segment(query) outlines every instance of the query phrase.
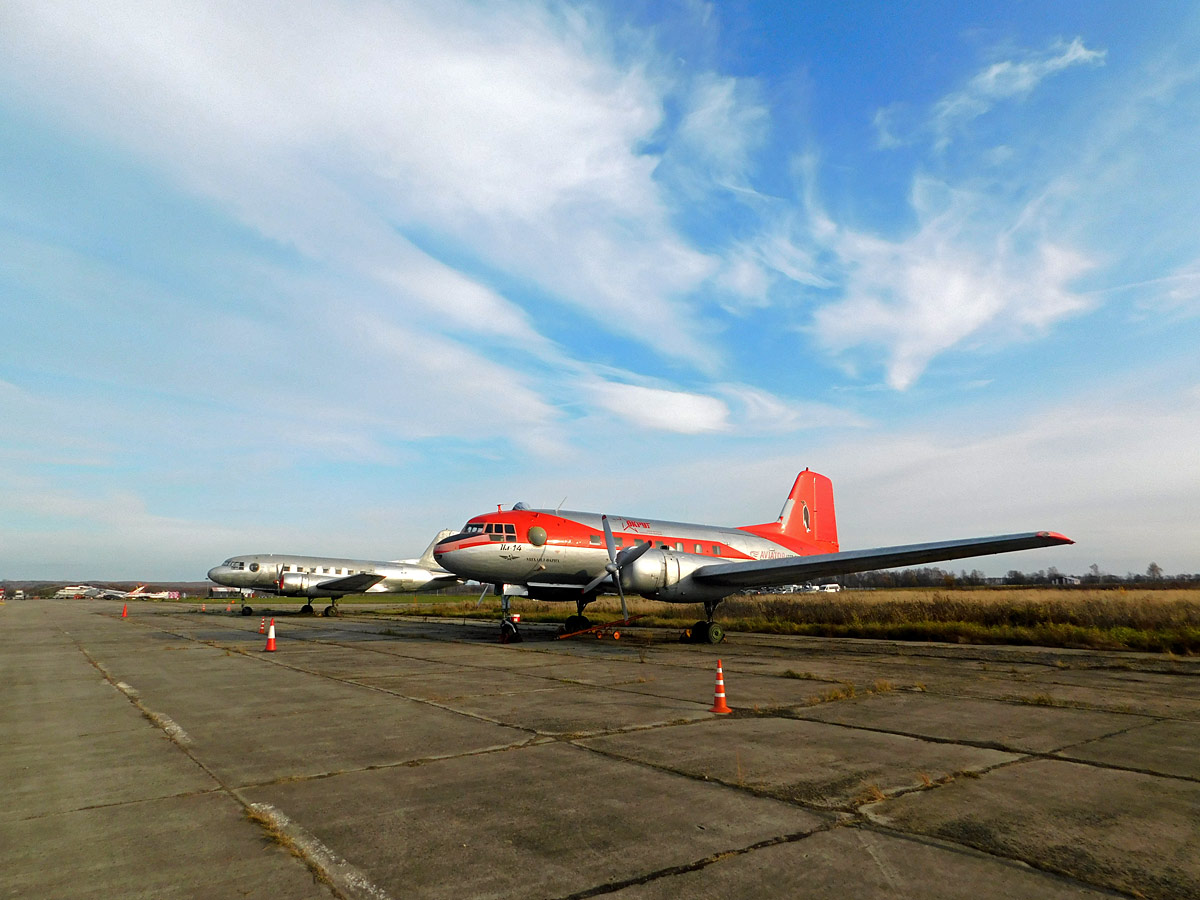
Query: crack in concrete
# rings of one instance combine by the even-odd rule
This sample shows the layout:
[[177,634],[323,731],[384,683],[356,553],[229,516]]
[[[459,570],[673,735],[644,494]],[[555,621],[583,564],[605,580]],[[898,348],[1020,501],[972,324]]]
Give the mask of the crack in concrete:
[[719,852],[689,863],[668,867],[617,881],[609,882],[556,898],[554,900],[579,900],[616,892],[632,886],[644,885],[663,878],[676,876],[700,870],[714,863],[748,854],[767,847],[800,841],[838,826],[835,821],[809,831],[789,833],[762,840],[746,846]]

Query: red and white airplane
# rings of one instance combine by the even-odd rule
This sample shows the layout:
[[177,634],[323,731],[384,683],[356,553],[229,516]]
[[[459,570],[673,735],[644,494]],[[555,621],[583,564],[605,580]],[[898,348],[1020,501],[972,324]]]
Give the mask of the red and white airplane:
[[502,639],[520,639],[516,625],[508,616],[510,597],[519,596],[540,600],[575,602],[578,611],[565,622],[568,633],[591,626],[583,611],[602,592],[618,592],[626,620],[625,592],[669,603],[703,603],[707,618],[690,629],[692,641],[716,643],[724,638],[723,629],[712,620],[716,605],[729,595],[754,588],[797,583],[821,577],[1074,543],[1063,535],[1046,531],[845,552],[839,552],[831,479],[807,469],[799,474],[777,520],[737,528],[534,508],[522,504],[473,517],[460,532],[438,542],[432,550],[437,564],[461,577],[493,585],[502,597]]

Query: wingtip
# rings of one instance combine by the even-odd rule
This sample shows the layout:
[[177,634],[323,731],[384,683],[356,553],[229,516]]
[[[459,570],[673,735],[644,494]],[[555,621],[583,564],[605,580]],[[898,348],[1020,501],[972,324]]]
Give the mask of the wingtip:
[[1052,541],[1053,543],[1064,544],[1074,544],[1075,542],[1061,533],[1048,531],[1038,532],[1039,537]]

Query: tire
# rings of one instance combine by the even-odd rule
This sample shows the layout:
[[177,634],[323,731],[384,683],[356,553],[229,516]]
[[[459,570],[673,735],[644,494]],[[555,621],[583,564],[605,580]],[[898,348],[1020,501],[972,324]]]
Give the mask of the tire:
[[722,626],[716,623],[706,623],[706,627],[701,634],[701,641],[710,644],[718,644],[724,640],[725,634]]
[[314,609],[311,603],[307,603],[300,609],[301,613],[310,614],[314,614]]
[[253,610],[251,607],[243,605],[241,609],[241,614],[244,616],[253,616]]
[[331,605],[325,608],[323,612],[323,617],[333,617],[337,615],[337,611],[335,606]]

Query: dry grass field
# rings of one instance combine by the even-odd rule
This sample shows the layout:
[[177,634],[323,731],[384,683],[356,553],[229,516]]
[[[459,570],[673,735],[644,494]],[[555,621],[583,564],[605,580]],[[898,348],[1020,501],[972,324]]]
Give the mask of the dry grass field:
[[[718,607],[716,619],[729,631],[828,636],[1117,649],[1188,654],[1200,652],[1200,590],[1113,590],[981,588],[968,590],[920,589],[845,591],[835,594],[741,595],[729,598]],[[475,600],[441,598],[436,602],[416,602],[392,608],[385,614],[415,614],[495,618],[498,601],[490,596],[477,608]],[[629,598],[631,615],[644,615],[643,624],[683,627],[704,617],[700,605],[675,605]],[[528,621],[561,621],[571,610],[568,605],[515,600],[512,608]],[[607,597],[590,605],[587,612],[594,622],[620,618],[618,599]]]

